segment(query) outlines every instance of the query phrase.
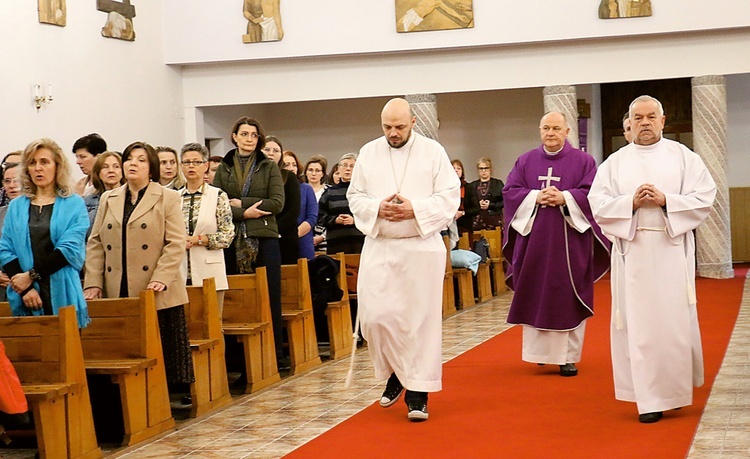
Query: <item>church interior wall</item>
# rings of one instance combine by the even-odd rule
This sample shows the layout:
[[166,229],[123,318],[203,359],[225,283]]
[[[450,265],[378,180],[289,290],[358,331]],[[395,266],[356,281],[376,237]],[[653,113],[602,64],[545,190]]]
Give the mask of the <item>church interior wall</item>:
[[[143,140],[153,144],[180,145],[184,137],[183,126],[182,78],[180,68],[164,65],[162,2],[147,1],[133,2],[136,8],[135,26],[136,40],[131,42],[101,37],[101,32],[108,14],[96,10],[96,2],[67,0],[67,27],[38,23],[36,1],[0,1],[0,107],[0,124],[3,134],[0,138],[0,155],[23,148],[32,140],[42,137],[52,138],[73,158],[70,148],[77,138],[92,132],[98,132],[107,140],[109,148],[120,150],[133,141]],[[53,89],[53,101],[37,111],[32,103],[33,83],[40,83],[45,94],[50,83]],[[81,174],[74,164],[74,174]]]

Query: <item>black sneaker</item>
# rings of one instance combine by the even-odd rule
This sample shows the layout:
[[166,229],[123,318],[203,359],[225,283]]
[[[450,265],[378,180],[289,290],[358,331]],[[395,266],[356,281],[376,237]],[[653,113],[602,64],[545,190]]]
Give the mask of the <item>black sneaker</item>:
[[404,390],[404,389],[397,376],[393,372],[388,380],[384,391],[379,402],[382,407],[389,407],[396,403]]
[[405,399],[408,409],[408,419],[413,422],[419,422],[426,421],[428,418],[427,404],[428,396],[426,392],[416,392],[407,390]]

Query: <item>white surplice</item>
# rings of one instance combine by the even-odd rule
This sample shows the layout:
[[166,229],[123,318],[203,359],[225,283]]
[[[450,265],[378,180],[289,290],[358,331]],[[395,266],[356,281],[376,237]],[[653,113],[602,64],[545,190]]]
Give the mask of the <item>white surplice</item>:
[[[357,227],[366,237],[361,257],[358,278],[358,311],[363,337],[367,340],[377,379],[386,380],[394,371],[405,388],[413,391],[434,392],[442,389],[442,288],[446,259],[446,250],[440,233],[452,220],[460,204],[460,182],[443,147],[437,142],[413,132],[407,144],[398,149],[391,148],[383,136],[362,147],[354,169],[347,196]],[[415,218],[399,222],[390,222],[377,216],[381,201],[398,191],[413,204]]]
[[[612,241],[612,298],[611,345],[616,399],[635,402],[640,414],[667,410],[692,404],[692,386],[701,387],[704,378],[702,350],[697,315],[695,289],[695,248],[693,230],[709,215],[716,191],[715,183],[700,157],[679,143],[663,138],[652,146],[627,145],[608,158],[599,169],[588,196],[594,216],[603,231]],[[637,188],[644,183],[652,184],[666,195],[666,209],[654,206],[641,208],[633,213],[633,197]]]

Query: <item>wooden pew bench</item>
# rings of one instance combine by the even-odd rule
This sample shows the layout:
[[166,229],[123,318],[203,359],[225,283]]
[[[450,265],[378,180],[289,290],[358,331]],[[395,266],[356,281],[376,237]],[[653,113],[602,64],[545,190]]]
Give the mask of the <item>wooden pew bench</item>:
[[[38,445],[41,458],[99,458],[103,455],[97,444],[75,308],[71,306],[60,309],[59,316],[15,317],[0,317],[0,338],[3,342],[9,359],[15,366],[34,417]],[[10,312],[6,304],[0,313],[6,314]]]
[[[331,256],[331,257],[339,262],[339,268],[338,285],[342,289],[343,293],[341,300],[328,303],[325,311],[328,326],[330,347],[330,358],[334,360],[350,355],[352,350],[353,332],[350,299],[352,299],[352,295],[347,288],[347,277],[345,268],[351,260],[350,256],[342,252]],[[357,267],[359,263],[359,257],[357,254]]]
[[122,446],[131,446],[173,428],[175,424],[171,411],[154,295],[154,291],[146,290],[141,292],[139,298],[122,298],[90,300],[88,304],[91,323],[81,334],[86,371],[90,375],[107,375],[118,387],[122,405],[124,434]]
[[502,233],[499,227],[492,230],[482,230],[482,234],[489,243],[490,245],[490,259],[489,259],[491,267],[493,294],[496,296],[507,291],[508,289],[505,283],[505,276],[503,264],[502,247]]
[[[479,302],[483,302],[492,298],[492,293],[490,271],[490,263],[489,258],[478,265],[477,274],[473,277],[475,286],[476,296]],[[474,232],[473,237],[469,238],[469,233],[464,233],[459,240],[458,245],[458,249],[471,250],[472,242],[481,238],[481,232]]]
[[446,267],[444,276],[443,289],[442,312],[443,319],[454,315],[457,311],[455,298],[454,277],[453,269],[450,254],[450,241],[448,236],[443,236],[443,240],[446,247]]
[[185,306],[185,310],[196,382],[191,385],[191,396],[192,400],[191,417],[199,416],[211,410],[225,405],[231,402],[226,369],[224,340],[222,332],[216,288],[214,278],[203,279],[202,286],[195,286],[187,287],[189,302]]
[[[467,268],[462,268],[452,267],[452,271],[455,282],[455,288],[458,292],[458,300],[457,309],[461,309],[464,310],[474,306],[476,303],[474,293],[473,278],[473,274],[471,270]],[[468,239],[464,239],[458,241],[458,248],[465,250],[468,250]],[[450,253],[448,255],[450,258]]]
[[245,367],[247,382],[245,393],[255,392],[279,381],[280,377],[277,366],[274,337],[273,333],[266,268],[259,266],[254,274],[227,275],[229,289],[225,291],[222,328],[224,336],[235,336],[243,347]]
[[306,259],[300,258],[296,265],[281,265],[281,287],[282,321],[287,331],[289,346],[291,366],[291,374],[295,375],[321,364],[318,348],[317,336],[315,331],[309,273]]

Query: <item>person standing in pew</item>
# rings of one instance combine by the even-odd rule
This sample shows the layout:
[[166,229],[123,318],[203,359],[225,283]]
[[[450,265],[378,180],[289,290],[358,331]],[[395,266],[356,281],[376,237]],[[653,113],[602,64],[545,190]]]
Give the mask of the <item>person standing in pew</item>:
[[361,256],[357,288],[359,303],[358,317],[378,379],[388,380],[380,401],[380,406],[389,407],[396,403],[404,389],[409,421],[427,421],[428,393],[442,390],[442,287],[445,270],[446,250],[440,231],[452,222],[460,203],[460,182],[443,147],[438,143],[413,131],[416,119],[406,99],[394,98],[386,104],[381,115],[383,135],[362,147],[347,193],[348,202],[358,229],[366,236]]
[[43,138],[33,142],[26,147],[21,158],[20,175],[22,195],[11,201],[7,211],[0,241],[0,264],[10,280],[6,293],[14,316],[43,315],[56,315],[61,307],[75,305],[79,327],[86,327],[90,321],[87,306],[81,286],[79,273],[85,262],[85,237],[89,224],[87,211],[82,197],[75,194],[70,172],[70,165],[58,144],[49,139]]
[[201,286],[204,279],[214,277],[219,307],[219,318],[223,314],[224,290],[228,289],[228,284],[223,250],[231,244],[235,233],[228,196],[225,192],[203,181],[208,168],[209,153],[206,147],[197,143],[188,143],[181,148],[180,163],[187,184],[179,191],[182,198],[182,212],[187,233],[187,255],[184,260],[182,267],[188,285]]
[[156,292],[155,297],[167,379],[174,392],[189,392],[188,385],[195,380],[184,306],[188,299],[184,277],[180,275],[180,267],[186,254],[186,235],[179,192],[159,186],[159,158],[152,146],[143,142],[134,142],[126,147],[122,156],[126,184],[103,194],[87,246],[85,270],[84,292],[86,299],[129,297],[137,297],[142,290],[150,289]]
[[592,156],[573,147],[566,139],[570,129],[562,113],[550,112],[541,119],[539,128],[542,145],[520,156],[509,174],[503,193],[505,205],[505,239],[502,253],[507,261],[506,283],[514,292],[508,319],[509,323],[523,325],[523,343],[522,360],[535,363],[560,365],[560,376],[577,376],[578,370],[575,365],[581,357],[586,319],[593,315],[594,282],[608,271],[610,244],[594,221],[587,198],[589,188],[596,172],[596,165]]

